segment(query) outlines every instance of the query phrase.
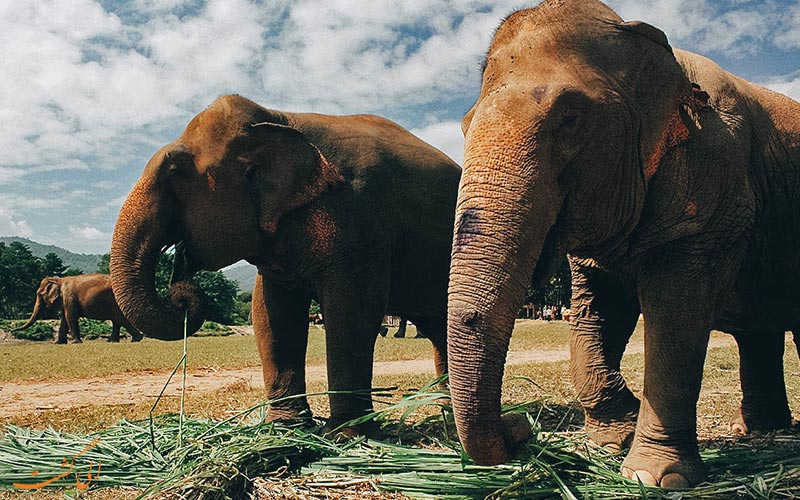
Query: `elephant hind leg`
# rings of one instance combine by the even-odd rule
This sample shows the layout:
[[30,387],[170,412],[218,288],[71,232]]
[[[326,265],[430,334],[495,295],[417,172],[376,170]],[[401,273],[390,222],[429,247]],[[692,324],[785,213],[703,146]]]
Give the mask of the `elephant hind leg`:
[[112,333],[107,342],[111,342],[118,343],[120,339],[120,325],[117,321],[112,321]]
[[431,342],[433,346],[434,356],[434,365],[437,377],[439,377],[447,373],[447,344],[446,317],[432,319],[430,318],[412,318],[413,322],[416,326],[418,338],[428,338]]
[[740,356],[740,380],[743,396],[740,408],[732,420],[730,425],[732,433],[743,434],[753,431],[768,431],[791,427],[791,414],[788,403],[784,379],[783,358],[785,337],[783,331],[766,331],[764,332],[745,332],[735,334]]
[[67,344],[68,342],[67,336],[69,328],[65,315],[62,314],[60,320],[56,344]]

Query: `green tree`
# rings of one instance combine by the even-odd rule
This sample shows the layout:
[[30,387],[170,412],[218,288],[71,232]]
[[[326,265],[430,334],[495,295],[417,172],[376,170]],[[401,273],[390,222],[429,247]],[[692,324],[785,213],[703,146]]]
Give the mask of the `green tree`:
[[104,253],[101,257],[96,270],[97,273],[106,274],[110,274],[110,253]]
[[[226,278],[222,272],[200,271],[192,279],[198,286],[205,296],[207,301],[206,315],[208,320],[228,325],[235,324],[244,324],[248,322],[249,314],[249,307],[241,303],[238,297],[239,288],[237,283]],[[172,274],[175,253],[165,252],[159,258],[155,274],[155,284],[159,295],[162,299],[166,299]]]
[[33,255],[27,246],[19,242],[12,242],[7,246],[0,242],[0,313],[6,318],[15,318],[20,317],[31,311],[35,300],[35,293],[41,280],[44,276],[42,261]]
[[571,299],[571,274],[568,261],[565,257],[556,273],[542,286],[538,287],[531,285],[527,291],[525,302],[540,305],[564,305],[569,306]]
[[56,254],[51,252],[51,253],[46,254],[42,261],[42,274],[45,276],[64,276],[69,267],[64,265],[60,257]]

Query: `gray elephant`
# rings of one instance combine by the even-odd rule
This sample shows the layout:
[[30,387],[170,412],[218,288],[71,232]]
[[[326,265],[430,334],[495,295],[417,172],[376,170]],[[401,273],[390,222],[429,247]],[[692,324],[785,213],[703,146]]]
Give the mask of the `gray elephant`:
[[19,331],[29,327],[45,314],[47,310],[59,314],[61,319],[56,344],[67,344],[67,332],[69,331],[76,343],[82,342],[78,319],[84,317],[100,320],[111,320],[113,330],[108,342],[120,342],[120,327],[125,327],[130,334],[133,343],[142,339],[142,335],[123,315],[114,297],[109,276],[104,274],[85,274],[76,276],[60,277],[47,277],[42,280],[37,291],[33,312],[26,323],[11,331]]
[[[191,120],[182,135],[156,153],[124,203],[115,227],[111,253],[111,274],[115,293],[126,316],[148,336],[167,340],[182,338],[184,316],[160,300],[155,292],[154,265],[162,248],[177,242],[175,278],[185,278],[200,269],[216,270],[244,258],[259,268],[252,301],[252,316],[269,399],[285,398],[270,407],[270,419],[289,419],[307,413],[305,370],[309,306],[312,299],[319,301],[325,324],[330,406],[329,430],[370,410],[374,344],[385,314],[403,314],[423,330],[434,346],[437,374],[446,370],[446,301],[453,218],[460,168],[445,155],[388,120],[372,115],[338,116],[283,112],[266,109],[238,95],[223,96]],[[346,433],[371,430],[367,424],[362,429],[343,429]]]
[[[498,28],[487,55],[480,97],[461,123],[466,136],[465,163],[457,205],[449,294],[448,345],[451,390],[459,435],[468,453],[480,464],[508,461],[515,445],[529,434],[528,422],[500,417],[500,387],[512,326],[532,274],[537,281],[549,276],[565,253],[571,253],[576,286],[572,369],[577,389],[594,429],[624,445],[636,420],[631,447],[621,469],[626,476],[670,488],[698,483],[705,475],[696,436],[696,407],[710,330],[714,328],[733,333],[742,351],[743,414],[766,427],[784,426],[789,416],[780,363],[784,331],[798,328],[800,279],[800,103],[729,74],[704,57],[671,48],[663,32],[643,22],[625,22],[606,6],[593,0],[548,0],[535,8],[514,13]],[[639,310],[645,316],[645,378],[642,403],[633,398],[619,373],[619,360]],[[763,414],[775,408],[780,411],[764,420]]]

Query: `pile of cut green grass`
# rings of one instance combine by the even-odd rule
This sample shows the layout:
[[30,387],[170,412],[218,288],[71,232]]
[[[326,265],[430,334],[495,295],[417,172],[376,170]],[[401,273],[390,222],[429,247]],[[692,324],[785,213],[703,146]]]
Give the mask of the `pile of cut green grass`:
[[[453,499],[502,498],[636,498],[667,499],[792,498],[800,489],[800,436],[789,434],[739,442],[721,442],[706,446],[702,454],[709,467],[709,482],[690,490],[668,492],[626,480],[617,473],[622,459],[592,445],[581,433],[542,432],[536,415],[529,416],[535,437],[525,445],[514,462],[494,467],[477,467],[465,456],[455,437],[448,396],[433,383],[368,417],[380,420],[388,439],[382,441],[357,440],[341,443],[319,436],[320,427],[266,423],[263,404],[223,421],[186,419],[181,432],[178,416],[170,415],[155,419],[151,434],[148,421],[126,422],[89,435],[63,434],[53,430],[35,431],[10,426],[0,442],[0,488],[13,489],[16,482],[30,484],[59,476],[72,467],[72,471],[47,486],[76,489],[83,483],[92,488],[132,485],[142,490],[142,497],[196,498],[242,498],[249,492],[255,498],[273,498],[278,488],[306,498],[324,498],[319,491],[338,491],[341,497],[376,497],[390,492],[408,497]],[[529,405],[517,405],[504,410],[523,412]],[[178,433],[184,438],[179,446]]]

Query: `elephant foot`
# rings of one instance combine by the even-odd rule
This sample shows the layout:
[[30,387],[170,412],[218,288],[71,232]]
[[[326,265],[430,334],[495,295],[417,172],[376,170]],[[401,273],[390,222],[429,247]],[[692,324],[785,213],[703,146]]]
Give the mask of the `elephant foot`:
[[676,450],[672,447],[650,443],[643,443],[635,441],[621,468],[622,475],[634,481],[641,481],[644,485],[653,486],[669,489],[682,489],[691,487],[701,482],[705,478],[706,469],[696,448],[692,451],[685,452]]
[[143,339],[143,335],[139,334],[140,335],[131,335],[131,342],[139,342]]
[[298,406],[286,407],[271,405],[268,410],[268,414],[266,420],[269,422],[294,422],[292,423],[302,422],[313,423],[313,415],[308,406]]
[[777,430],[790,428],[792,424],[790,411],[787,404],[784,402],[772,408],[765,407],[760,411],[749,410],[742,406],[732,418],[729,427],[731,434],[744,436],[752,432],[769,432]]
[[590,439],[598,445],[604,447],[610,451],[617,453],[630,447],[633,441],[640,404],[639,400],[630,391],[622,392],[607,400],[603,407],[584,407],[585,415],[584,429]]
[[75,339],[74,338],[73,343],[77,344],[81,344],[83,342],[82,339],[78,338],[80,339]]
[[331,417],[324,426],[322,431],[323,435],[338,442],[347,441],[363,436],[372,439],[380,440],[384,437],[383,433],[378,422],[371,420],[355,425],[344,425],[353,419],[348,419]]
[[118,343],[120,342],[119,338],[114,338],[112,337],[108,339],[109,344],[110,343]]
[[591,417],[587,412],[585,416],[585,431],[590,439],[598,445],[603,447],[612,452],[619,453],[625,449],[629,449],[634,439],[638,410],[636,411],[630,411],[617,418],[609,419],[598,419]]

